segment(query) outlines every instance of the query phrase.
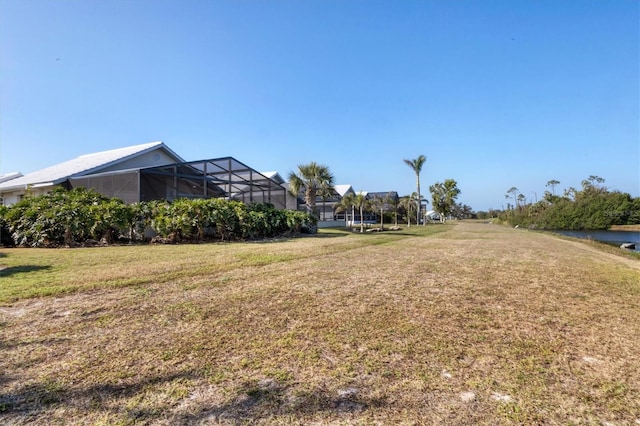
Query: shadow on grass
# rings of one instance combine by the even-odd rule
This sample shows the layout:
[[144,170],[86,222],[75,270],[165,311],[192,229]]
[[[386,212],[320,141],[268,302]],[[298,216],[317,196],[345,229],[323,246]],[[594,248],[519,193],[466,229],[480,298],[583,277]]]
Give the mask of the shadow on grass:
[[22,273],[26,273],[44,270],[51,269],[51,266],[33,265],[26,265],[9,267],[3,268],[0,264],[0,277],[4,277]]
[[338,232],[320,232],[316,234],[303,234],[298,238],[303,238],[307,237],[312,238],[329,238],[344,237],[350,234],[349,233],[348,231],[340,231]]
[[[94,411],[109,412],[116,418],[130,422],[153,423],[162,419],[170,419],[171,424],[199,424],[204,421],[217,421],[232,424],[244,424],[262,419],[267,420],[276,416],[294,417],[302,419],[323,412],[329,415],[346,415],[360,413],[372,408],[387,406],[386,400],[361,397],[356,390],[347,389],[340,394],[327,392],[323,389],[299,391],[288,386],[272,382],[245,385],[228,398],[229,402],[218,405],[207,404],[206,400],[194,402],[195,406],[185,412],[172,414],[164,410],[165,406],[133,406],[123,399],[145,399],[145,394],[155,386],[161,386],[165,383],[191,381],[196,382],[199,378],[196,373],[189,371],[160,377],[147,378],[131,384],[100,384],[88,387],[72,388],[52,379],[33,384],[26,384],[13,391],[0,391],[0,415],[8,420],[41,415],[46,416],[45,411],[59,407],[74,407],[80,412]],[[13,378],[0,377],[5,388]],[[123,412],[124,405],[130,408]],[[186,399],[193,399],[191,395]]]
[[14,391],[1,391],[0,396],[0,413],[6,415],[36,415],[48,407],[56,405],[71,406],[86,405],[85,409],[94,408],[103,404],[107,405],[115,399],[131,397],[141,392],[148,386],[193,377],[188,373],[182,373],[161,377],[151,377],[132,384],[97,384],[93,386],[75,389],[71,389],[52,378],[36,383],[26,384]]
[[355,390],[343,391],[343,395],[331,394],[324,390],[307,390],[302,392],[293,390],[288,386],[282,386],[274,382],[270,382],[266,385],[247,385],[238,391],[235,397],[228,403],[206,409],[197,414],[185,414],[171,420],[176,423],[183,424],[199,424],[204,421],[227,422],[238,422],[242,424],[262,419],[266,421],[275,416],[292,417],[302,419],[318,413],[337,414],[345,415],[361,413],[368,409],[382,407],[388,404],[384,400],[367,398],[359,396]]

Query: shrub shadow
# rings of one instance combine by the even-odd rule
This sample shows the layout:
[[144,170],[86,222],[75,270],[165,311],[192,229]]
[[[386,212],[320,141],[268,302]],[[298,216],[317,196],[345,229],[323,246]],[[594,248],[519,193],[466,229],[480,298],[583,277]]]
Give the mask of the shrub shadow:
[[0,277],[4,277],[22,273],[26,273],[38,271],[51,269],[51,266],[45,265],[47,266],[39,265],[26,265],[9,267],[3,268],[0,264]]

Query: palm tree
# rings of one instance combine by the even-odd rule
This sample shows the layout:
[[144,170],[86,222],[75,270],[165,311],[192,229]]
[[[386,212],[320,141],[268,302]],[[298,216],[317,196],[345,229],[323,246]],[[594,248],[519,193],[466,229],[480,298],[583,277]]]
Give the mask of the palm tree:
[[359,210],[360,218],[360,233],[364,232],[364,214],[365,210],[369,207],[369,201],[364,193],[360,192],[357,194],[350,193],[345,195],[335,207],[337,212],[346,211],[350,208],[352,212],[351,217],[351,222],[353,225],[355,214],[354,210],[357,208]]
[[317,195],[321,192],[332,190],[334,183],[334,177],[327,166],[317,164],[315,161],[308,164],[298,166],[298,173],[290,172],[288,177],[289,185],[289,190],[292,195],[297,196],[304,190],[304,198],[308,211],[315,216],[318,217],[316,206],[316,201]]
[[333,186],[329,185],[329,183],[324,180],[318,190],[317,194],[322,200],[322,216],[321,220],[326,220],[326,200],[332,197],[335,193]]
[[349,216],[348,212],[351,211],[351,226],[354,220],[355,214],[355,194],[349,192],[343,196],[340,200],[334,207],[336,213],[345,211],[345,222],[349,222]]
[[400,200],[396,193],[395,197],[391,197],[391,202],[390,206],[394,215],[394,226],[397,227],[398,225],[398,214],[399,202]]
[[[380,226],[380,230],[384,230],[384,214],[385,210],[389,209],[389,206],[393,201],[392,193],[390,192],[382,196],[376,195],[370,200],[371,206],[380,211],[380,220],[381,218]],[[397,224],[397,217],[396,219],[396,226]]]
[[416,215],[417,217],[417,223],[419,224],[421,213],[421,207],[422,201],[421,203],[420,182],[420,176],[421,170],[423,166],[426,161],[426,157],[423,155],[421,155],[417,158],[412,160],[404,159],[403,161],[414,171],[416,175],[417,193],[418,206]]
[[358,208],[360,213],[360,232],[363,233],[364,231],[364,214],[365,210],[369,207],[369,201],[366,196],[363,192],[359,192],[354,198],[354,206]]
[[410,228],[411,217],[416,209],[416,194],[415,192],[410,196],[405,196],[401,198],[399,202],[399,206],[403,208],[406,212],[407,224]]

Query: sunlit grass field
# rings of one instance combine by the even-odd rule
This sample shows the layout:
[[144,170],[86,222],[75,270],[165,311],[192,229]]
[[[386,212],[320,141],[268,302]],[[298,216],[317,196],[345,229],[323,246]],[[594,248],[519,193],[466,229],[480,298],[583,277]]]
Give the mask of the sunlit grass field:
[[590,424],[640,425],[640,260],[580,242],[487,224],[464,222],[450,225],[430,225],[380,233],[359,234],[335,229],[315,236],[261,242],[59,249],[0,249],[0,423],[19,424],[475,424]]

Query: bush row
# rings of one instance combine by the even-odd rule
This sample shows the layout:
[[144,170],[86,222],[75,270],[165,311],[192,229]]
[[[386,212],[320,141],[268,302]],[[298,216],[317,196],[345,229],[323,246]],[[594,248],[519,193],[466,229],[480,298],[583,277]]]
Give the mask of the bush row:
[[85,244],[144,241],[154,234],[154,241],[171,242],[194,242],[206,240],[220,240],[224,241],[273,237],[290,234],[315,231],[316,218],[304,212],[275,209],[271,204],[257,204],[247,205],[241,202],[221,199],[179,199],[172,202],[164,201],[143,202],[127,205],[119,199],[105,197],[92,190],[77,188],[70,191],[58,188],[49,194],[26,198],[11,207],[0,206],[0,243],[4,245],[15,245],[36,247],[69,246]]
[[596,188],[588,186],[581,191],[572,190],[564,196],[556,196],[546,192],[544,199],[534,204],[523,205],[501,213],[498,218],[504,222],[522,227],[536,228],[541,229],[590,230],[607,229],[614,225],[629,225],[640,224],[640,198],[633,198],[629,194],[616,191],[609,191],[605,188]]

